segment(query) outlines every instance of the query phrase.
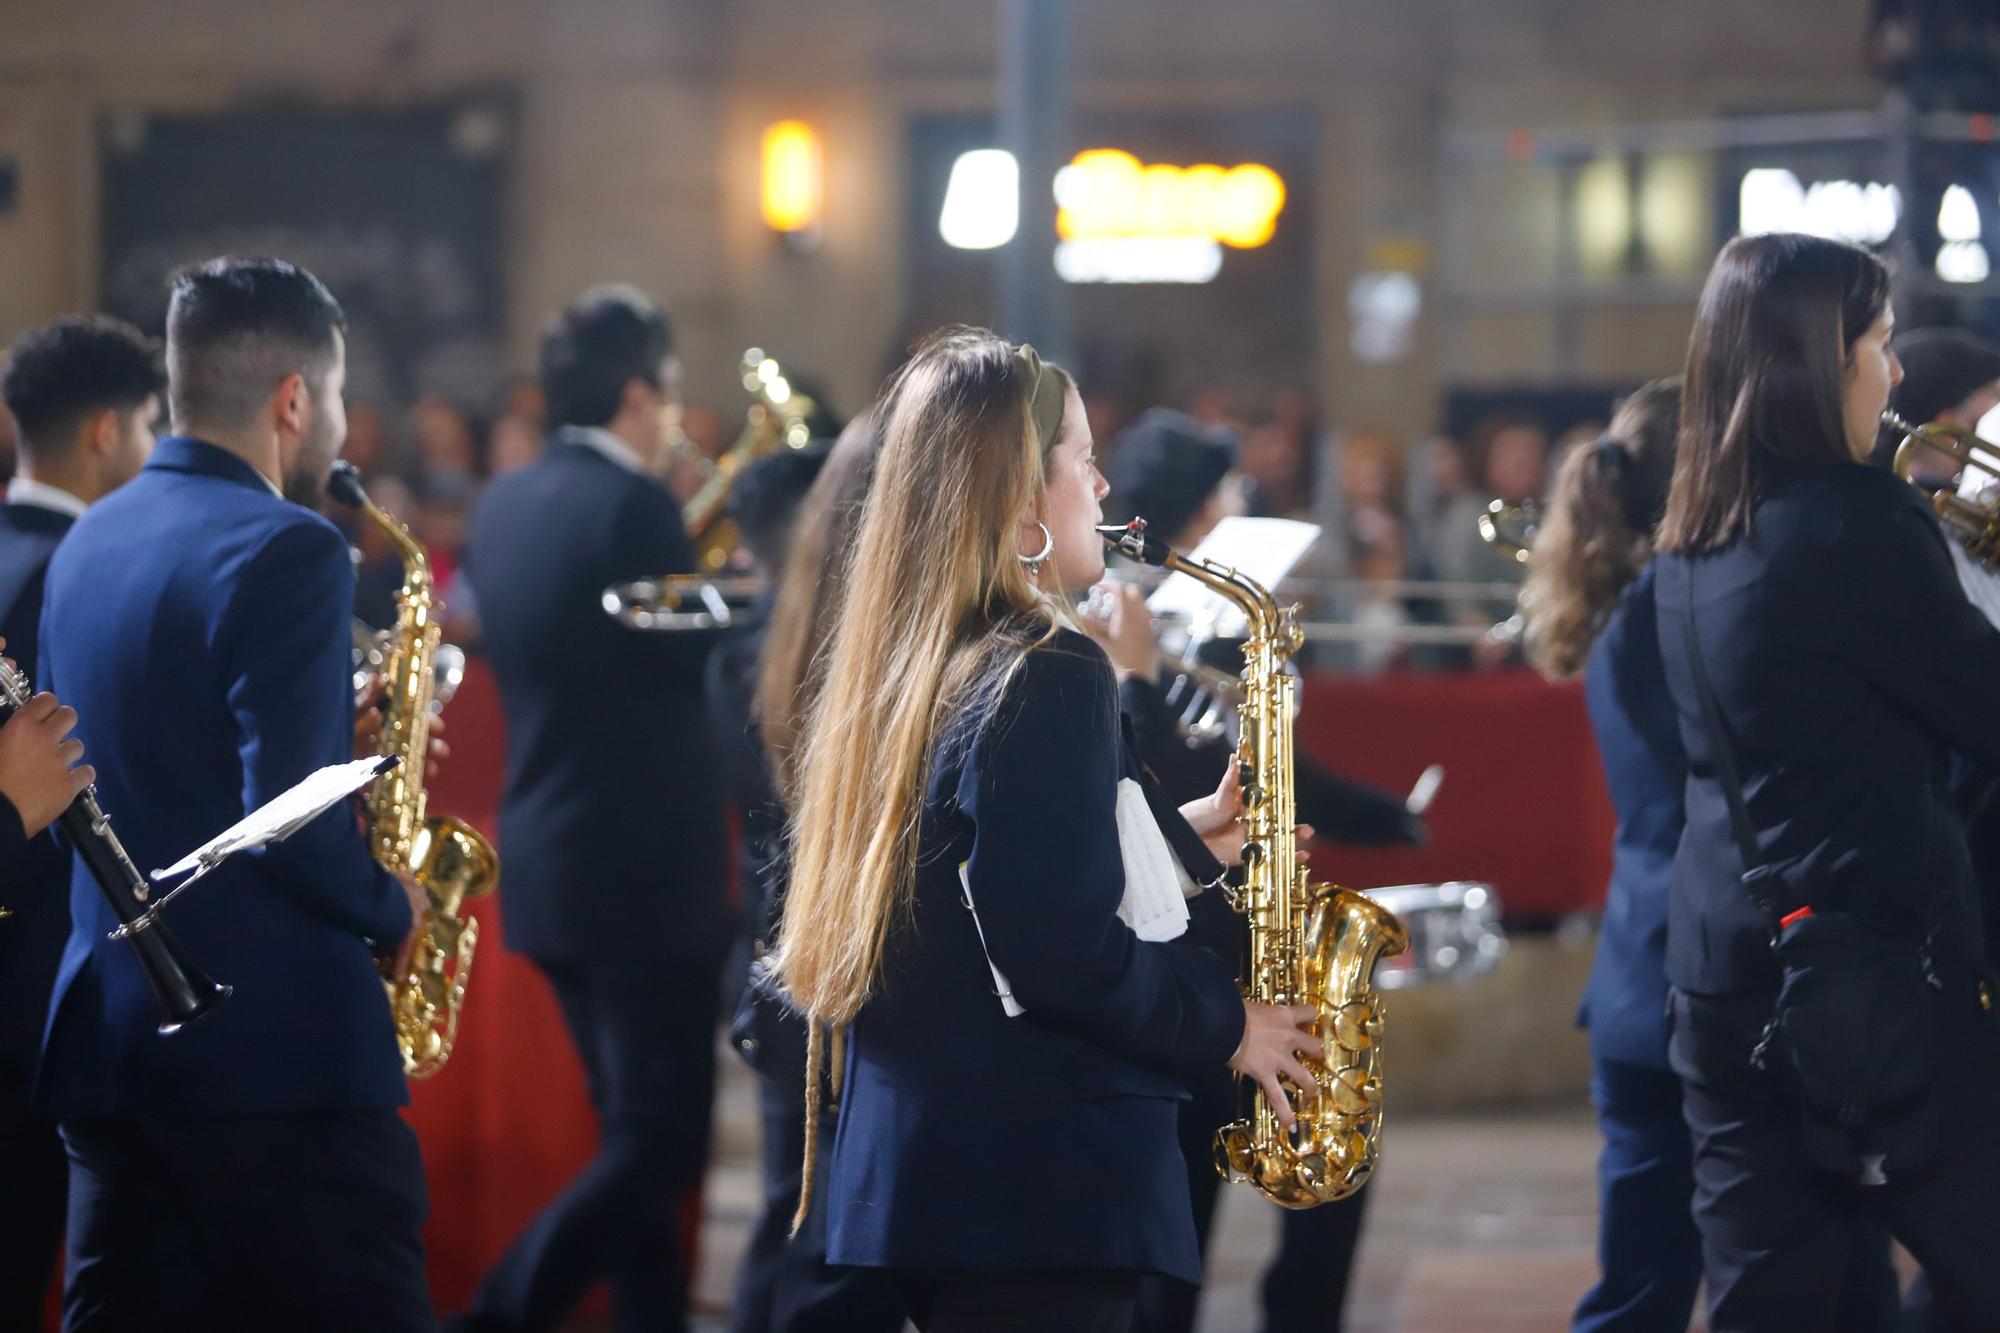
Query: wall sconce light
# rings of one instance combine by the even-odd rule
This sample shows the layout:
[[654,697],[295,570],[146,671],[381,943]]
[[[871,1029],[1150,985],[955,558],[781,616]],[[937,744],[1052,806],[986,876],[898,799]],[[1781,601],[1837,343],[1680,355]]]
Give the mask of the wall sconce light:
[[822,141],[816,128],[800,120],[784,120],[766,127],[762,140],[762,217],[767,226],[806,247],[816,238],[823,214],[824,166]]

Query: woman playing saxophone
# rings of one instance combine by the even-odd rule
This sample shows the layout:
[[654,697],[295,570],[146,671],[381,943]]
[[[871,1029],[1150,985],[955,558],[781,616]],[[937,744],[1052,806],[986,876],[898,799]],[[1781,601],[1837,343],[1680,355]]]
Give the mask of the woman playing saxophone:
[[[1299,1054],[1319,1055],[1306,1007],[1245,1004],[1224,961],[1181,943],[1188,884],[1136,784],[1137,766],[1121,744],[1113,673],[1099,648],[1067,625],[1062,603],[1103,576],[1099,502],[1104,492],[1081,403],[1067,373],[983,331],[953,331],[927,343],[898,375],[883,406],[884,437],[818,699],[799,745],[791,885],[774,965],[794,1000],[816,1025],[849,1029],[838,1129],[823,1186],[830,1262],[891,1269],[920,1328],[1127,1328],[1141,1272],[1200,1280],[1187,1187],[1175,1145],[1180,1072],[1226,1063],[1257,1080],[1290,1118],[1282,1076],[1307,1093],[1315,1088]],[[1224,832],[1235,811],[1204,799],[1196,831]]]

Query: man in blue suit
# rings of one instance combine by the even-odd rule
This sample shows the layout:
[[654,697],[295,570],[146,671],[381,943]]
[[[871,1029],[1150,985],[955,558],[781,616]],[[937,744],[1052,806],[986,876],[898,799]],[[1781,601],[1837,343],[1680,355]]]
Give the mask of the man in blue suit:
[[[158,1009],[129,947],[107,938],[116,921],[80,863],[70,889],[73,929],[56,978],[37,1088],[60,1122],[71,1165],[65,1329],[431,1329],[418,1231],[427,1207],[416,1140],[397,1112],[407,1094],[377,959],[408,949],[420,891],[375,864],[351,809],[337,807],[278,845],[228,861],[170,910],[186,949],[235,990],[215,1014],[168,1039],[157,1036]],[[283,261],[218,259],[175,277],[166,324],[171,426],[140,476],[80,517],[48,566],[39,674],[78,705],[81,734],[100,759],[99,795],[136,865],[163,866],[320,767],[353,757],[349,650],[353,573],[345,542],[313,509],[344,435],[344,316],[314,277]]]
[[729,939],[723,794],[700,690],[710,636],[634,631],[604,614],[600,598],[609,583],[694,568],[678,505],[656,478],[679,371],[667,318],[637,290],[616,286],[590,290],[555,319],[541,344],[540,371],[554,433],[537,462],[494,480],[472,518],[465,559],[506,714],[508,765],[499,824],[505,937],[549,978],[580,1056],[601,1127],[599,1155],[520,1235],[484,1283],[462,1327],[479,1330],[551,1329],[597,1280],[609,1279],[619,1331],[683,1328],[686,1287],[673,1208],[705,1170],[722,961]]
[[[157,346],[128,324],[102,316],[62,318],[23,337],[9,354],[0,394],[15,422],[19,445],[16,474],[0,512],[0,630],[10,655],[31,673],[35,668],[45,569],[57,544],[87,506],[136,475],[151,451],[165,383]],[[68,1170],[54,1119],[32,1105],[30,1095],[50,993],[68,931],[69,852],[50,837],[37,837],[23,845],[20,862],[0,874],[0,1161],[8,1161],[11,1187],[0,1203],[0,1327],[32,1327],[40,1312],[60,1248]]]

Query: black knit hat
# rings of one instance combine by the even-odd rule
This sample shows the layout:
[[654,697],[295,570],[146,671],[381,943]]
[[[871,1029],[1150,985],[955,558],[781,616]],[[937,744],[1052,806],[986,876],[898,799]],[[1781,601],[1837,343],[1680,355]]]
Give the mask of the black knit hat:
[[1914,425],[1924,425],[1953,409],[1983,387],[2000,380],[2000,346],[1962,330],[1946,328],[1917,329],[1897,338],[1893,344],[1904,369],[1904,377],[1891,399],[1891,408]]
[[831,450],[831,441],[817,439],[800,448],[782,448],[744,468],[731,485],[728,507],[753,557],[768,570],[774,570],[783,555],[793,519]]
[[1171,541],[1196,515],[1235,464],[1238,442],[1232,430],[1204,425],[1184,413],[1168,408],[1153,408],[1142,415],[1115,439],[1105,477],[1111,489],[1102,506],[1106,522],[1122,522],[1134,516],[1145,518],[1153,534]]

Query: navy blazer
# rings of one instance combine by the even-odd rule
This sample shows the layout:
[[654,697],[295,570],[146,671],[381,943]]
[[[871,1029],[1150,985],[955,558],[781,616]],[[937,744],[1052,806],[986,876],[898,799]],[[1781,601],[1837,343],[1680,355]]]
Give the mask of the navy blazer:
[[[1224,1066],[1242,1038],[1243,1006],[1229,968],[1210,952],[1180,942],[1144,943],[1116,918],[1124,879],[1114,809],[1124,763],[1113,675],[1100,649],[1068,630],[1024,657],[991,711],[970,710],[941,737],[923,809],[912,921],[893,935],[882,981],[853,1024],[844,1097],[827,1182],[830,1262],[927,1271],[1086,1269],[1159,1272],[1198,1284],[1201,1268],[1177,1127],[1180,1072]],[[1027,1014],[1008,1018],[996,993],[989,958]],[[959,879],[966,864],[976,918]]]
[[472,516],[465,559],[506,716],[508,758],[499,832],[506,939],[510,948],[543,960],[620,958],[642,964],[666,956],[718,956],[727,940],[726,830],[709,724],[702,705],[702,668],[714,635],[636,631],[605,614],[600,598],[611,583],[694,568],[677,503],[659,483],[559,434],[533,464],[494,479]]
[[1855,464],[1763,459],[1752,533],[1711,554],[1657,556],[1657,619],[1661,652],[1689,765],[1685,794],[1686,826],[1676,855],[1671,886],[1668,975],[1674,987],[1704,995],[1775,990],[1779,973],[1768,946],[1772,928],[1741,886],[1742,867],[1691,673],[1686,616],[1691,596],[1702,654],[1746,794],[1759,856],[1777,874],[1776,909],[1849,910],[1913,939],[1935,926],[1939,954],[1966,962],[1980,958],[1980,918],[1963,834],[1946,790],[1947,757],[1953,746],[1991,767],[2000,765],[2000,634],[1966,601],[1935,515],[1914,489],[1888,472]]
[[[69,928],[68,896],[69,854],[50,833],[19,842],[19,852],[0,867],[0,905],[12,913],[0,920],[0,1086],[16,1080],[25,1089],[37,1062],[48,1001]],[[70,515],[34,505],[10,503],[0,506],[0,633],[6,640],[5,652],[31,674],[35,671],[45,572],[49,559],[74,520]],[[0,842],[22,839],[18,819],[8,807],[12,825]]]
[[1578,1016],[1596,1058],[1667,1069],[1666,966],[1669,882],[1683,825],[1682,796],[1686,767],[1673,702],[1667,691],[1656,626],[1654,570],[1649,565],[1628,588],[1592,646],[1584,675],[1586,701],[1617,821],[1612,867],[1593,965]]
[[[79,711],[79,732],[97,768],[99,799],[140,870],[165,866],[321,767],[354,758],[350,625],[354,575],[346,542],[326,519],[278,497],[247,462],[199,439],[165,438],[142,473],[81,517],[48,566],[40,680]],[[353,809],[339,805],[276,846],[232,858],[167,908],[165,917],[193,960],[235,992],[213,1015],[167,1039],[155,1034],[161,1014],[129,945],[107,938],[118,923],[80,859],[72,871],[72,927],[52,1003],[38,1086],[50,1108],[63,1115],[255,1113],[401,1106],[408,1096],[375,953],[393,950],[411,926],[403,889],[373,861]]]

